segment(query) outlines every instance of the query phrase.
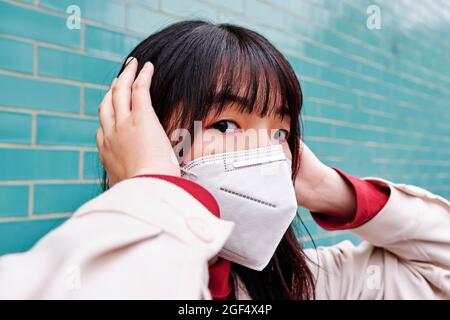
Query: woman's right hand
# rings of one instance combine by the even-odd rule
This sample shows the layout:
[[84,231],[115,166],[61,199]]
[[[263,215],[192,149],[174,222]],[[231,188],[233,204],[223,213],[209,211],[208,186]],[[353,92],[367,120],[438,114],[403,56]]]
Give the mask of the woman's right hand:
[[114,80],[109,91],[105,96],[99,108],[100,127],[97,131],[96,140],[99,151],[100,159],[108,174],[110,186],[122,180],[143,174],[156,174],[180,176],[180,168],[169,140],[153,108],[150,95],[150,87],[154,69],[150,62],[146,62],[136,78],[138,63],[133,57],[120,76]]

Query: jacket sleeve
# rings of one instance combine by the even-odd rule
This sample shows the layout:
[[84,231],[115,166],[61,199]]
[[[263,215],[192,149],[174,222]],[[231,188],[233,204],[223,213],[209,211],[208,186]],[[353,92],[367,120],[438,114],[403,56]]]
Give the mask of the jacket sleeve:
[[377,215],[362,225],[351,230],[365,241],[356,247],[348,240],[331,247],[321,247],[316,250],[308,249],[307,253],[312,261],[312,267],[317,277],[316,293],[318,299],[429,299],[450,298],[450,203],[443,198],[415,186],[395,184],[379,179],[368,179],[368,181],[390,189],[389,200]]
[[233,227],[232,223],[218,219],[190,194],[174,184],[157,178],[136,178],[123,181],[81,207],[62,225],[45,236],[28,252],[7,255],[0,257],[0,299],[211,299],[208,287],[208,260],[215,256],[224,244]]

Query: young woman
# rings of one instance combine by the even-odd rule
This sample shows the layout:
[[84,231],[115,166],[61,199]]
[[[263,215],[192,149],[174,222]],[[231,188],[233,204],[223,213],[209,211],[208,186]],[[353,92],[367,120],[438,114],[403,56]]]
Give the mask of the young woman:
[[[417,187],[393,183],[376,178],[362,180],[325,165],[301,142],[299,122],[302,94],[297,78],[285,58],[262,36],[252,31],[232,25],[215,25],[200,21],[189,21],[175,24],[147,38],[131,52],[118,77],[114,80],[99,109],[101,127],[96,134],[101,161],[106,169],[104,193],[84,205],[64,224],[44,237],[30,252],[0,257],[0,298],[73,298],[242,299],[249,298],[288,299],[347,299],[450,298],[450,202]],[[291,226],[298,205],[308,208],[319,225],[329,230],[351,230],[365,240],[357,247],[347,241],[331,247],[303,250]]]

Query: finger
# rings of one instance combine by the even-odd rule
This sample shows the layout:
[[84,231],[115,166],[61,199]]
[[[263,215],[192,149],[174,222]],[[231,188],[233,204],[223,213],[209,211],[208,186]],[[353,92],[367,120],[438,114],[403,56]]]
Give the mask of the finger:
[[132,91],[132,111],[136,112],[149,111],[154,114],[154,110],[152,106],[151,98],[150,93],[150,89],[154,68],[153,64],[150,62],[146,62],[140,72],[133,84]]
[[130,114],[131,100],[131,87],[134,81],[137,69],[138,64],[136,58],[131,58],[127,65],[112,88],[112,100],[114,111],[116,123],[121,120],[125,118]]
[[114,111],[112,101],[112,97],[111,88],[106,94],[103,99],[100,105],[99,110],[99,115],[100,125],[103,131],[105,132],[109,132],[114,126],[115,120],[114,115]]

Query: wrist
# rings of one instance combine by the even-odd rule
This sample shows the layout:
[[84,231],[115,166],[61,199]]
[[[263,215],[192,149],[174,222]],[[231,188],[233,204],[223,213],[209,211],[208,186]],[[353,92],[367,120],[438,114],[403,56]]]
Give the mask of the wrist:
[[301,184],[299,192],[305,191],[304,192],[308,197],[299,197],[304,200],[300,204],[311,212],[320,213],[329,216],[335,219],[340,219],[349,220],[354,216],[356,209],[356,196],[353,190],[343,178],[333,169],[324,165],[324,168],[322,168],[317,180],[310,190],[306,191],[301,189]]
[[304,172],[299,174],[296,180],[295,185],[295,189],[297,200],[299,205],[310,211],[316,211],[322,206],[321,201],[322,203],[323,194],[327,192],[327,182],[332,175],[333,174],[329,171],[333,169],[321,164],[321,166],[315,168],[314,172]]

